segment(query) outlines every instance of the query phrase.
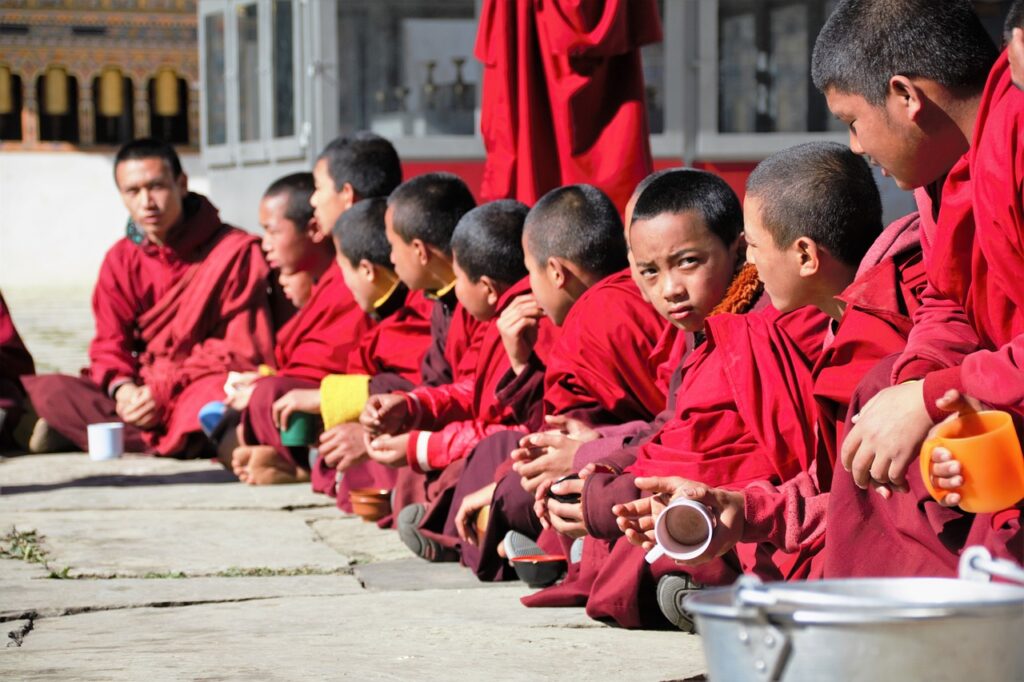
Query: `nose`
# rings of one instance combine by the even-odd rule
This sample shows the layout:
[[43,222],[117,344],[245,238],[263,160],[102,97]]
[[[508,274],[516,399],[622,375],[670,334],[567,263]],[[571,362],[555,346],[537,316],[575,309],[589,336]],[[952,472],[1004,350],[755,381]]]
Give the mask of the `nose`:
[[679,275],[668,274],[663,281],[662,294],[665,299],[669,301],[675,301],[685,298],[686,294],[686,288],[684,279]]
[[261,243],[261,247],[264,252],[265,253],[269,254],[272,248],[272,241],[269,232],[265,232],[262,238]]
[[310,196],[309,202],[311,206],[315,209],[317,206],[317,193],[313,192]]
[[849,134],[851,151],[859,155],[863,155],[865,153],[863,147],[862,147],[856,134],[851,130]]

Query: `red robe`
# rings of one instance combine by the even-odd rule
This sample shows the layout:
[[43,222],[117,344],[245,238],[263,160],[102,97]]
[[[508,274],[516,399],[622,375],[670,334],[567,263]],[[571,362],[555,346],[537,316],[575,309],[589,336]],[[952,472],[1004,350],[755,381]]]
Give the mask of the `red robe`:
[[661,40],[661,25],[655,0],[606,0],[600,3],[575,0],[523,1],[489,0],[482,5],[475,54],[484,65],[481,130],[487,154],[481,193],[485,200],[513,197],[532,205],[544,193],[559,186],[584,182],[599,186],[622,211],[637,183],[653,171],[640,51],[641,46]]
[[[1006,53],[994,65],[982,97],[969,152],[952,168],[943,186],[935,224],[926,224],[923,241],[929,284],[905,350],[896,362],[890,377],[896,383],[922,377],[926,404],[935,420],[944,416],[934,408],[935,399],[953,387],[993,407],[1024,415],[1024,294],[1019,279],[1024,267],[1024,232],[1022,198],[1024,180],[1024,94],[1013,86]],[[837,472],[832,487],[825,570],[832,575],[955,575],[961,549],[972,544],[985,545],[993,554],[1024,563],[1024,531],[1021,526],[1022,503],[1000,513],[974,515],[937,505],[923,487],[916,458],[909,466],[910,492],[885,501],[870,491],[859,490],[845,472]],[[927,192],[917,192],[924,217],[934,217]],[[870,397],[869,387],[863,385],[864,399]],[[870,549],[857,552],[848,551],[852,547]]]
[[339,265],[333,260],[328,268],[314,286],[309,300],[279,331],[276,338],[275,355],[277,374],[281,376],[318,381],[328,374],[345,372],[350,354],[373,325],[372,320],[359,308],[345,283]]
[[34,362],[16,329],[10,311],[0,293],[0,409],[5,413],[0,422],[0,450],[13,446],[13,430],[24,413],[25,392],[21,382],[21,376],[34,374]]
[[248,371],[273,360],[273,332],[267,292],[268,269],[255,236],[221,222],[214,207],[203,197],[192,193],[185,199],[186,219],[171,231],[165,246],[123,238],[106,254],[92,300],[97,332],[89,348],[91,364],[81,381],[58,375],[38,376],[25,382],[34,406],[44,420],[83,449],[87,448],[86,424],[116,418],[108,391],[121,382],[134,381],[149,386],[161,412],[159,427],[141,433],[141,442],[146,451],[161,455],[181,454],[201,437],[197,411],[208,402],[224,399],[223,387],[228,371]]

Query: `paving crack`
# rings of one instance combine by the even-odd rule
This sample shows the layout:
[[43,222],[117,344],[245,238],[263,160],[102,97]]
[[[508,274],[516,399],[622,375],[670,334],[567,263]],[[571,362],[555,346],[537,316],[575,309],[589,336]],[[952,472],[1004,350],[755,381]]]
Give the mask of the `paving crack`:
[[20,627],[14,630],[8,632],[8,637],[11,641],[7,643],[7,648],[16,647],[21,647],[25,638],[34,628],[35,616],[31,616],[15,619],[18,620],[23,620],[27,618],[27,622]]

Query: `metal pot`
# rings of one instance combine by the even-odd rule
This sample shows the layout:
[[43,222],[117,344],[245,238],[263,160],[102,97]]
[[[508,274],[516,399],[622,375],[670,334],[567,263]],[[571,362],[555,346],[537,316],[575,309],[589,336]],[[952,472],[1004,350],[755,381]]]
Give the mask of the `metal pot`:
[[982,547],[966,549],[960,563],[960,579],[906,578],[859,579],[765,584],[751,576],[744,576],[732,587],[701,591],[686,598],[683,606],[695,615],[712,682],[783,680],[915,680],[969,682],[1024,681],[1024,587],[986,582],[993,575],[1024,583],[1024,570],[1008,561],[993,560]]

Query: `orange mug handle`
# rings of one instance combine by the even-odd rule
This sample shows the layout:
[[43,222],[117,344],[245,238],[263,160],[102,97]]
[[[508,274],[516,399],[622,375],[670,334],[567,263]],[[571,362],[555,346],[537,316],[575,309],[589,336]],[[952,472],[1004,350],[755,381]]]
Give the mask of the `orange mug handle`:
[[937,501],[941,501],[950,491],[938,488],[932,483],[931,468],[931,457],[933,449],[942,445],[941,439],[937,438],[932,438],[926,440],[921,447],[919,459],[922,479],[926,488],[932,497]]

